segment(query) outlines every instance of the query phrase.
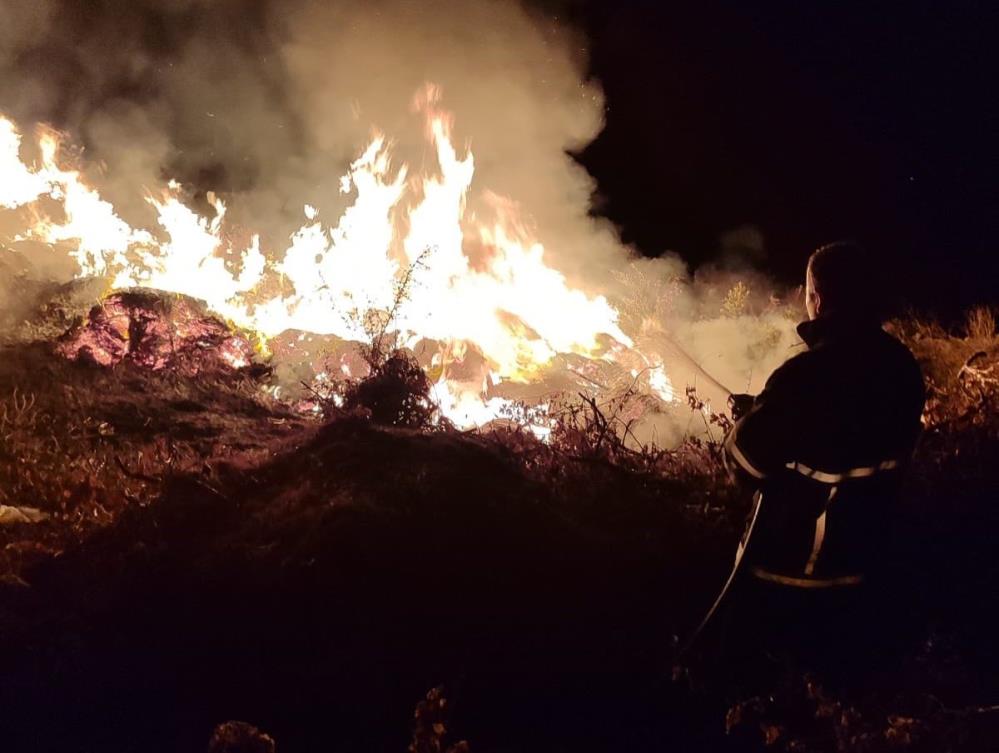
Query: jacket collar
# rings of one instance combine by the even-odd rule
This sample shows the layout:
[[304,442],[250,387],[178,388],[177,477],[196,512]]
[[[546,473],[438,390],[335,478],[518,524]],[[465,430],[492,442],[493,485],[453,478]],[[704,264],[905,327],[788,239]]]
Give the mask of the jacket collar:
[[881,330],[881,324],[876,317],[849,315],[833,313],[826,315],[822,315],[813,320],[807,320],[800,323],[797,327],[797,332],[808,347],[813,348],[820,344],[833,340],[848,338],[853,338]]

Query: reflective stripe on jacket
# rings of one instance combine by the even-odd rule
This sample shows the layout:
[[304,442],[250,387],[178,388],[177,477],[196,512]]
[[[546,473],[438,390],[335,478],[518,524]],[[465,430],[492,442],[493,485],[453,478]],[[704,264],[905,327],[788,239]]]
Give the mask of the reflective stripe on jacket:
[[726,440],[726,461],[758,486],[762,500],[753,538],[746,552],[747,563],[758,578],[797,587],[825,587],[858,584],[871,567],[876,567],[889,533],[901,475],[918,437],[924,400],[923,380],[916,361],[906,347],[882,330],[876,322],[827,316],[798,326],[808,349],[790,359],[773,373],[749,412],[736,423]]

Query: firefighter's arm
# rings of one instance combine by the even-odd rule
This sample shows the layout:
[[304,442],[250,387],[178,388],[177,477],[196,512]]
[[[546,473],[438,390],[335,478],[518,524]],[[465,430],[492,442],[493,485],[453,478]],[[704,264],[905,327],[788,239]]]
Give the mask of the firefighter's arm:
[[[796,385],[796,366],[792,361],[785,364],[773,373],[760,394],[753,399],[750,406],[746,400],[742,405],[733,404],[733,415],[737,420],[725,441],[725,460],[729,469],[737,475],[746,475],[758,482],[783,468],[791,458],[792,447],[802,419],[800,393]],[[743,413],[740,417],[735,415],[741,407]]]
[[755,402],[755,396],[748,394],[737,394],[733,393],[728,396],[728,406],[733,420],[737,421],[744,417],[752,408]]

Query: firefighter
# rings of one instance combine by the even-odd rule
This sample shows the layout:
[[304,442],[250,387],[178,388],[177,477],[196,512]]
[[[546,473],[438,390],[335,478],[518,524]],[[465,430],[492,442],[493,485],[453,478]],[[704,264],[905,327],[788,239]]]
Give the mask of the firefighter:
[[862,616],[885,577],[893,519],[896,515],[901,478],[920,434],[925,386],[916,360],[905,346],[882,329],[877,289],[865,252],[855,244],[842,242],[818,248],[807,262],[805,297],[808,319],[797,327],[806,348],[775,370],[758,396],[733,396],[730,403],[736,421],[725,442],[725,458],[732,472],[755,487],[754,512],[736,558],[741,572],[732,629],[744,632],[744,637],[816,657],[832,658],[857,649],[847,645],[877,632],[877,620],[869,612]]

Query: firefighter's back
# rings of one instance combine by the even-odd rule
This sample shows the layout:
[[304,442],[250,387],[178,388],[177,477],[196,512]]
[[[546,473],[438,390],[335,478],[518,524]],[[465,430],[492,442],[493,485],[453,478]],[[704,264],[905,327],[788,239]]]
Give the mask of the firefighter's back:
[[743,587],[734,590],[746,606],[739,620],[757,623],[757,630],[745,624],[747,634],[766,636],[768,645],[809,649],[812,658],[826,657],[834,667],[839,658],[873,654],[846,649],[888,634],[872,627],[870,604],[877,604],[891,559],[891,539],[902,479],[919,434],[924,398],[922,375],[911,352],[882,329],[863,251],[850,244],[832,244],[813,253],[806,274],[806,306],[809,318],[798,327],[805,349],[775,371],[726,439],[726,456],[742,476],[756,485],[756,512],[741,553]]

